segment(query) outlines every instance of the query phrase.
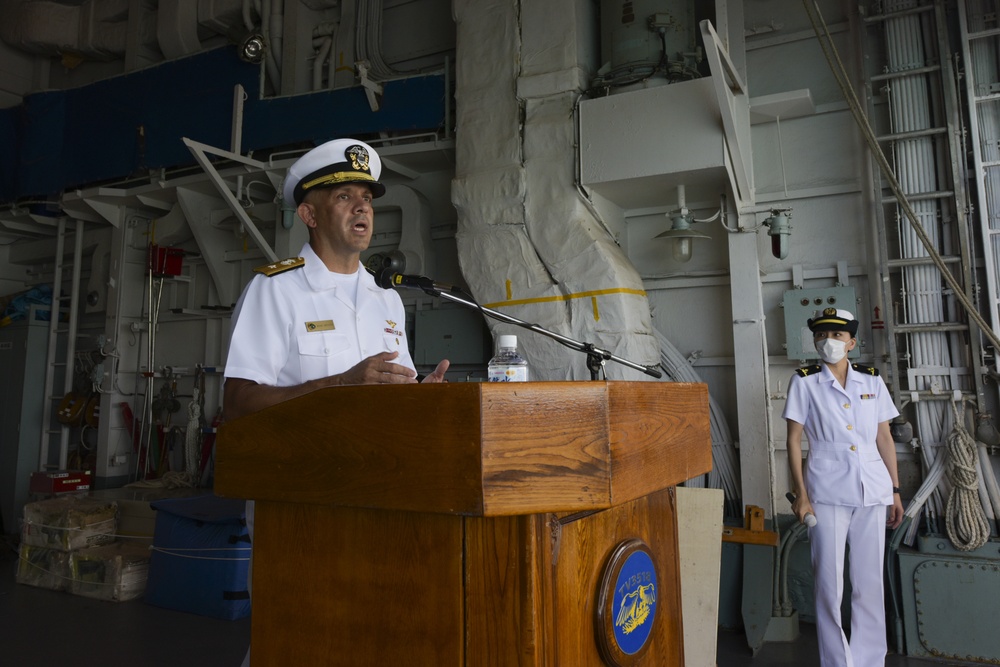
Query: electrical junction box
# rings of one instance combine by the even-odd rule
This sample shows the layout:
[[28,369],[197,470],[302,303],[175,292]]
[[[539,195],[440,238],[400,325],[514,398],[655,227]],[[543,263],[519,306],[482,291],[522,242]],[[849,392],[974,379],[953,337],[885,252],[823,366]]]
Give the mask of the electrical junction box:
[[[858,317],[858,306],[855,289],[849,286],[789,290],[784,293],[783,302],[785,325],[786,355],[788,359],[804,362],[818,360],[811,332],[808,328],[807,321],[815,316],[816,311],[830,307],[847,310]],[[860,357],[860,344],[847,355],[851,360]]]

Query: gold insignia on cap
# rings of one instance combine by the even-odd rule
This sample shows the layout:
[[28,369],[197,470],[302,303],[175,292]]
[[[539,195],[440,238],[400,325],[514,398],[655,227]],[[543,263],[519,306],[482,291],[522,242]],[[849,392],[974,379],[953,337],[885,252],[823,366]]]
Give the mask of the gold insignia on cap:
[[255,267],[254,272],[262,274],[271,277],[289,270],[304,266],[305,262],[304,258],[299,257],[287,258],[271,264]]
[[367,151],[362,145],[352,145],[345,150],[345,156],[351,164],[353,169],[368,172],[370,171],[369,163],[370,159]]
[[830,307],[825,309],[824,308],[823,315],[826,316],[836,316],[838,311],[834,308]]
[[305,325],[307,332],[314,332],[335,330],[335,326],[333,320],[325,320],[323,321],[316,321],[306,322]]

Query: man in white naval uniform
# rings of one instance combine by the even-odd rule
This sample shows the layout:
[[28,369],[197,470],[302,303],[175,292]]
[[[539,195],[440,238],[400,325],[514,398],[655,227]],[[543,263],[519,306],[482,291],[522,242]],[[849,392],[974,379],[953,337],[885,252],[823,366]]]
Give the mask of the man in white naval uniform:
[[[787,452],[794,498],[792,509],[802,522],[810,512],[818,519],[808,530],[814,574],[817,633],[822,667],[883,667],[887,648],[883,588],[883,568],[886,527],[895,528],[902,522],[903,509],[899,493],[895,448],[888,422],[899,414],[877,369],[848,361],[847,353],[857,345],[858,321],[846,310],[827,308],[808,321],[822,364],[798,369],[790,382],[783,418],[787,420]],[[849,642],[840,621],[846,544],[850,544],[851,609],[851,634]],[[802,432],[808,436],[809,452],[803,475]]]
[[[295,202],[297,214],[309,229],[309,239],[300,256],[260,268],[243,293],[234,312],[229,353],[225,369],[224,414],[227,421],[325,387],[381,383],[417,383],[417,375],[406,344],[404,307],[397,293],[378,287],[360,262],[360,254],[369,247],[373,231],[373,199],[385,194],[385,186],[378,181],[382,168],[378,154],[366,143],[348,138],[328,142],[305,154],[290,167],[283,188],[285,202]],[[442,382],[450,362],[443,360],[422,382]],[[253,537],[253,502],[247,501],[247,528]]]

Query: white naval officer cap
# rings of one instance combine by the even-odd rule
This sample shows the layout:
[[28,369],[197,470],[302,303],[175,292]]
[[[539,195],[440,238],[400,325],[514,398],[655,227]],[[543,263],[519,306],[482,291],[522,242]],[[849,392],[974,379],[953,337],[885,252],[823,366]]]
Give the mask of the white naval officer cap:
[[830,307],[816,312],[813,318],[807,320],[808,327],[812,332],[823,331],[845,331],[855,338],[859,327],[859,323],[851,312],[842,309],[838,309]]
[[299,205],[308,191],[319,188],[330,187],[346,183],[363,183],[369,185],[373,197],[377,198],[385,194],[385,186],[378,181],[381,171],[381,160],[377,153],[371,146],[360,140],[346,138],[329,141],[309,151],[289,167],[283,188],[284,201]]

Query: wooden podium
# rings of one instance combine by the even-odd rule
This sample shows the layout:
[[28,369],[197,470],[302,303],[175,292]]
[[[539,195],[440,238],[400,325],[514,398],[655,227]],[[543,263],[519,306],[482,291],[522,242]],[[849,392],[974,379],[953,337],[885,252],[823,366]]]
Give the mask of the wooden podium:
[[215,486],[218,495],[256,499],[252,585],[252,667],[299,665],[394,665],[438,667],[525,666],[578,667],[608,665],[597,645],[602,629],[597,621],[602,574],[612,554],[623,542],[636,538],[648,545],[659,580],[655,621],[643,650],[614,665],[683,665],[683,649],[674,486],[712,468],[707,387],[699,383],[595,382],[464,383],[333,388],[318,391],[223,425],[218,435]]

